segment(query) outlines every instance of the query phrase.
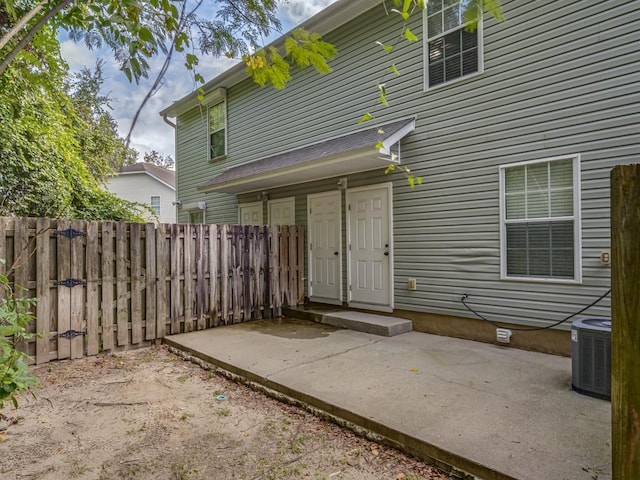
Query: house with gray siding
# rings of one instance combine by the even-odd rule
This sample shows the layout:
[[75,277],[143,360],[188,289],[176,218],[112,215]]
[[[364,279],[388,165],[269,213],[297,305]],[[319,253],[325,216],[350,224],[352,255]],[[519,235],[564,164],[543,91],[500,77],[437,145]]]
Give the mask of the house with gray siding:
[[[495,342],[496,328],[467,309],[462,300],[488,320],[512,329],[512,346],[567,354],[570,349],[570,322],[557,323],[603,297],[579,316],[610,316],[610,281],[609,174],[613,165],[637,162],[640,154],[640,2],[625,0],[595,1],[503,0],[505,22],[485,13],[474,32],[466,30],[455,2],[430,0],[423,15],[413,15],[409,27],[421,40],[398,43],[389,56],[375,44],[392,42],[403,28],[395,16],[387,16],[382,0],[339,0],[302,25],[336,46],[339,54],[330,62],[334,72],[323,76],[311,70],[296,71],[286,89],[261,88],[246,76],[242,63],[206,83],[204,101],[194,91],[160,113],[176,120],[178,222],[306,225],[306,295],[311,301],[387,313],[413,320],[415,330]],[[390,163],[405,167],[423,183],[412,188],[403,173],[384,174]],[[379,105],[377,82],[386,83],[388,106]],[[391,61],[402,74],[384,75]],[[360,125],[357,121],[368,111],[375,119]]]

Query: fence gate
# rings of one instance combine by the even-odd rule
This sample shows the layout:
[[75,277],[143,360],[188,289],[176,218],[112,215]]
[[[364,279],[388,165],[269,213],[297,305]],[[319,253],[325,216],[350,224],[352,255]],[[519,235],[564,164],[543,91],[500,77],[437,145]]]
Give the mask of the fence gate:
[[57,340],[58,359],[72,358],[81,358],[84,354],[83,343],[86,330],[83,325],[85,301],[85,288],[86,284],[84,262],[85,242],[86,232],[82,231],[82,223],[77,221],[59,220],[57,230],[52,230],[57,239],[58,279],[53,282],[57,290],[58,325],[57,334],[51,336]]
[[280,315],[282,306],[300,304],[304,298],[304,229],[300,226],[163,225],[116,222],[93,222],[60,219],[0,217],[0,256],[7,264],[0,263],[0,273],[6,273],[17,297],[36,298],[35,319],[28,328],[40,337],[18,346],[39,363],[96,354],[100,351],[119,350],[173,334]]

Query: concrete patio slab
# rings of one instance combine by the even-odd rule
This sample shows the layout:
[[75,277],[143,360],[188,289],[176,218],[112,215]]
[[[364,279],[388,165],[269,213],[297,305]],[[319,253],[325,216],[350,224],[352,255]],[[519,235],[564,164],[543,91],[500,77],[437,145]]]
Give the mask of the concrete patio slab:
[[610,478],[610,403],[571,391],[571,360],[567,358],[415,332],[389,337],[382,337],[305,321],[286,319],[260,321],[166,337],[166,343],[243,377],[379,434],[398,447],[419,457],[428,458],[483,479],[554,480],[602,480]]

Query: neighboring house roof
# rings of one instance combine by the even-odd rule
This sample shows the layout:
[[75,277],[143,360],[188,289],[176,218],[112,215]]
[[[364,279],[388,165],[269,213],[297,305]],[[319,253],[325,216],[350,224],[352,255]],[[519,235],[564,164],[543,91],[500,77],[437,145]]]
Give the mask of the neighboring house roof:
[[[384,8],[381,0],[338,0],[295,28],[301,28],[323,35],[346,23],[354,18],[375,7]],[[174,117],[200,104],[198,99],[203,89],[206,94],[218,89],[227,89],[247,78],[246,67],[244,62],[240,62],[205,84],[202,88],[189,94],[161,111],[160,115],[164,117]],[[265,48],[266,51],[271,46],[283,46],[286,34],[277,39]]]
[[175,190],[175,171],[160,167],[150,163],[141,162],[125,166],[116,171],[118,175],[136,174],[143,173],[149,175],[174,190]]
[[[241,193],[282,186],[379,168],[389,165],[390,162],[399,163],[399,156],[392,156],[392,147],[415,128],[415,118],[405,119],[370,128],[264,158],[231,168],[197,188],[202,191],[220,191],[230,193]],[[379,141],[378,149],[374,148]]]

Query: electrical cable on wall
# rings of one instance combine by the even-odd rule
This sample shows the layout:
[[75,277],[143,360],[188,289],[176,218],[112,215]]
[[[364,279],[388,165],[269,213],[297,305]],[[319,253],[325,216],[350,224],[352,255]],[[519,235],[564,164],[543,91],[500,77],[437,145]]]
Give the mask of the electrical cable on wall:
[[511,330],[524,332],[542,330],[552,328],[563,323],[580,314],[598,303],[611,293],[611,289],[609,289],[595,301],[578,311],[559,321],[544,327],[540,327],[520,328],[509,326],[503,326],[486,318],[467,304],[466,301],[469,296],[465,293],[462,294],[461,302],[467,309],[479,318],[489,323],[497,328],[502,328]]

